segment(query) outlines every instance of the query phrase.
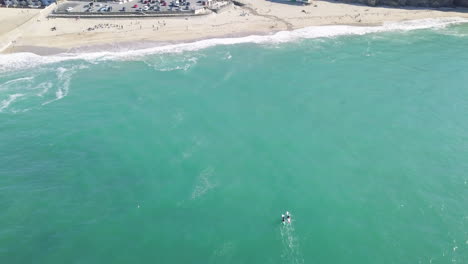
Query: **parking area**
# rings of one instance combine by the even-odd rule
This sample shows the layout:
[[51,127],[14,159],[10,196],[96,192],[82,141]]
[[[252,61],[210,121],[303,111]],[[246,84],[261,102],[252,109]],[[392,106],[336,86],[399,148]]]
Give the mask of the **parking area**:
[[149,13],[173,11],[188,11],[197,9],[207,5],[208,1],[194,0],[123,0],[119,2],[98,2],[68,1],[58,6],[56,10],[57,13],[123,13]]
[[56,2],[55,0],[0,0],[0,6],[11,7],[30,8],[44,8]]

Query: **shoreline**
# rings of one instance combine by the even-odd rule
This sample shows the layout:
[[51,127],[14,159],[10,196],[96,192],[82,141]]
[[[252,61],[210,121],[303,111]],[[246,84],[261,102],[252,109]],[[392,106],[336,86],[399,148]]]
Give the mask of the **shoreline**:
[[[361,35],[373,33],[403,30],[410,30],[434,28],[451,24],[460,24],[468,23],[468,18],[463,21],[456,21],[461,17],[439,17],[435,18],[427,18],[436,21],[440,19],[454,20],[446,23],[441,21],[441,24],[418,27],[405,29],[405,27],[386,30],[376,30],[388,23],[396,25],[407,22],[411,23],[421,21],[419,20],[406,20],[364,24],[345,24],[347,25],[334,24],[311,26],[290,30],[280,30],[268,32],[247,32],[217,36],[210,38],[202,37],[194,39],[171,41],[161,41],[141,40],[123,41],[104,44],[98,44],[78,46],[70,48],[62,48],[32,45],[28,46],[11,46],[0,53],[0,56],[4,55],[24,53],[28,53],[40,56],[46,56],[63,55],[66,57],[71,57],[89,54],[100,54],[98,53],[116,54],[128,52],[144,52],[148,50],[160,49],[165,50],[165,53],[171,53],[165,47],[182,46],[188,46],[202,42],[218,41],[222,42],[214,45],[222,45],[252,43],[260,43],[255,41],[237,41],[244,38],[273,38],[278,34],[284,33],[294,35],[295,32],[312,28],[318,30],[330,27],[342,27],[358,29],[368,29],[368,32],[342,32],[335,34],[312,37],[302,36],[298,36],[297,39],[322,38],[349,35]],[[267,43],[271,41],[260,41],[261,43]],[[277,41],[283,43],[289,41]],[[233,43],[222,43],[233,41]]]
[[[455,17],[468,19],[468,8],[440,9],[374,7],[318,1],[308,6],[302,6],[258,0],[252,0],[243,7],[233,6],[219,14],[215,13],[203,16],[129,19],[125,18],[94,19],[48,18],[47,12],[39,13],[29,21],[24,22],[17,28],[9,32],[0,34],[0,43],[9,37],[12,41],[0,54],[7,54],[23,52],[29,52],[39,55],[53,55],[63,53],[72,53],[110,51],[121,51],[150,48],[165,45],[171,45],[196,42],[202,40],[225,38],[239,38],[251,36],[269,36],[285,31],[290,31],[316,26],[334,26],[340,25],[358,27],[380,26],[390,22],[401,22],[410,20],[451,18]],[[11,37],[14,30],[15,35]]]
[[110,43],[78,46],[70,48],[61,48],[42,46],[19,46],[17,45],[9,47],[2,52],[0,52],[0,55],[5,54],[10,54],[27,52],[42,56],[46,56],[64,54],[77,54],[75,55],[90,53],[109,52],[116,53],[120,52],[141,50],[162,47],[172,45],[189,44],[212,39],[230,39],[243,38],[253,36],[271,36],[282,31],[267,32],[269,33],[257,32],[252,31],[250,32],[245,32],[237,34],[228,34],[211,38],[200,37],[200,38],[191,39],[176,41],[159,41],[141,40],[125,41]]

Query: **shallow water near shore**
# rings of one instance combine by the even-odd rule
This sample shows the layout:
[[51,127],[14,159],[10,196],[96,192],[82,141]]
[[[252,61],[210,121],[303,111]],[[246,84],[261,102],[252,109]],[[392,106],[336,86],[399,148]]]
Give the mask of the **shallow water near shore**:
[[[0,259],[2,263],[395,263],[468,263],[468,89],[468,25],[462,25],[405,31],[380,32],[282,41],[240,41],[231,45],[207,45],[202,49],[183,47],[176,51],[120,54],[42,57],[22,54],[11,55],[38,59],[3,66],[0,76],[0,237]],[[288,209],[292,214],[292,225],[281,225],[280,217]]]

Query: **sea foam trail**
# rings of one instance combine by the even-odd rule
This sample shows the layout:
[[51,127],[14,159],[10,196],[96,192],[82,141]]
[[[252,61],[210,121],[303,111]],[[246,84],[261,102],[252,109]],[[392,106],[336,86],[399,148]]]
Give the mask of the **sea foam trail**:
[[12,103],[18,98],[23,96],[23,94],[21,94],[17,93],[19,94],[15,94],[9,95],[9,97],[7,99],[0,101],[0,112],[3,112],[4,109],[8,108],[8,106]]
[[369,26],[365,27],[357,26],[338,25],[322,26],[313,26],[291,31],[281,31],[271,35],[265,35],[261,36],[257,35],[235,38],[219,38],[209,39],[188,43],[173,44],[142,49],[134,50],[110,52],[70,53],[66,53],[50,56],[42,56],[30,53],[19,53],[0,55],[0,72],[36,67],[40,65],[60,62],[70,60],[84,60],[92,62],[110,60],[127,60],[138,59],[142,56],[153,54],[176,53],[198,50],[220,45],[230,45],[248,43],[264,44],[267,43],[282,43],[296,41],[302,39],[307,39],[333,37],[347,35],[362,35],[374,33],[393,31],[405,31],[434,28],[441,28],[454,24],[467,23],[468,19],[460,18],[449,18],[423,19],[398,22],[389,22],[379,26]]
[[[50,103],[60,100],[68,95],[73,77],[76,71],[87,67],[80,63],[69,67],[60,67],[56,68],[52,67],[44,67],[44,70],[33,72],[20,73],[23,74],[35,74],[35,76],[17,77],[0,84],[0,114],[5,113],[16,113],[25,112]],[[35,82],[32,80],[38,80]],[[14,75],[19,75],[15,73]]]
[[281,255],[281,256],[285,261],[287,263],[300,264],[304,264],[304,259],[301,252],[298,239],[295,234],[295,230],[293,224],[286,224],[280,227],[280,231],[282,242],[283,249]]

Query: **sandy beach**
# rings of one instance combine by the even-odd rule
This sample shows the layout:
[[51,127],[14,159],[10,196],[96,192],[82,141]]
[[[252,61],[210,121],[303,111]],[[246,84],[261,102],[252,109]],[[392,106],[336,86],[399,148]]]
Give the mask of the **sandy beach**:
[[[309,26],[330,25],[378,25],[387,22],[429,18],[454,17],[468,18],[468,13],[466,9],[443,9],[437,10],[429,9],[407,8],[373,7],[322,1],[316,1],[307,6],[297,5],[286,2],[274,2],[262,0],[244,0],[245,6],[233,6],[220,13],[201,16],[170,18],[102,18],[98,19],[48,18],[48,14],[54,7],[41,11],[0,8],[0,24],[5,25],[0,32],[0,49],[3,53],[22,52],[27,51],[39,54],[46,54],[70,51],[77,51],[91,47],[106,49],[110,47],[118,48],[128,43],[164,43],[187,42],[202,39],[231,36],[244,36],[254,34],[269,34],[277,31],[298,29]],[[53,32],[50,28],[57,28]]]

